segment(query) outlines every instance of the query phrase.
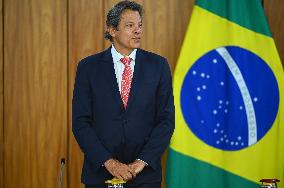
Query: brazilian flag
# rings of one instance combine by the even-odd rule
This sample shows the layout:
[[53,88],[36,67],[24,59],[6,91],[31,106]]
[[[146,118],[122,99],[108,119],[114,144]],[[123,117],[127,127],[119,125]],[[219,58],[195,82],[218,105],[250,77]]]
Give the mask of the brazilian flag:
[[276,178],[280,180],[278,187],[284,187],[284,75],[281,63],[272,35],[268,26],[260,0],[196,0],[192,15],[174,74],[174,90],[176,113],[176,128],[170,144],[168,155],[166,174],[166,188],[259,188],[259,179]]

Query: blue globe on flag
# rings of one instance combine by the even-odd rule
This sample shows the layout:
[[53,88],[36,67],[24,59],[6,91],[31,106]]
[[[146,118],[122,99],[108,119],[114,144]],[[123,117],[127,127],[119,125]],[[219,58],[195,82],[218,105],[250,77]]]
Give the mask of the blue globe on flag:
[[181,107],[184,118],[188,126],[197,137],[210,146],[223,150],[233,151],[242,149],[250,146],[262,139],[272,126],[277,114],[279,105],[279,90],[276,78],[267,63],[254,53],[246,49],[235,46],[227,46],[212,50],[201,57],[194,63],[187,73],[184,80],[181,91]]

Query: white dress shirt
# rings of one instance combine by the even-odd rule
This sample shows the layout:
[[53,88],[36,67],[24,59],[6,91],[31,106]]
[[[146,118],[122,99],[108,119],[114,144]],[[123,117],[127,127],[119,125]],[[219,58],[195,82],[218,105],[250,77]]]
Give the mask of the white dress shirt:
[[[111,52],[113,60],[115,72],[119,89],[119,92],[121,92],[121,86],[122,76],[125,66],[120,60],[120,59],[124,57],[123,55],[118,52],[117,51],[114,46],[115,45],[112,45]],[[137,49],[135,49],[129,54],[131,55],[127,56],[131,58],[131,61],[130,65],[132,72],[132,76],[134,72],[135,61],[136,57],[136,53]]]

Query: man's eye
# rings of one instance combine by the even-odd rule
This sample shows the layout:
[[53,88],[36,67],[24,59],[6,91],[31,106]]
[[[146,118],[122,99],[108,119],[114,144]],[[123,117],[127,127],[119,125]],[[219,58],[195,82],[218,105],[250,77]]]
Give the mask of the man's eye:
[[129,27],[133,27],[133,24],[128,24],[125,26]]

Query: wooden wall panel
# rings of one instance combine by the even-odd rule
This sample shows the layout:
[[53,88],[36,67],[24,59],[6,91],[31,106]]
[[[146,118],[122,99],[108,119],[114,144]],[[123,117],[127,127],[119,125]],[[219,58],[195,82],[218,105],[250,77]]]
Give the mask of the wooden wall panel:
[[4,31],[5,35],[4,44],[4,68],[5,72],[4,83],[5,87],[4,98],[5,119],[4,124],[5,143],[4,150],[4,168],[5,173],[4,188],[13,188],[18,187],[25,188],[38,187],[42,188],[59,187],[60,158],[67,156],[67,81],[67,46],[66,1],[42,0],[7,0],[4,4]]
[[182,0],[178,0],[174,1],[168,0],[169,5],[169,9],[168,10],[169,14],[167,20],[164,21],[167,22],[167,39],[168,43],[167,44],[169,48],[169,51],[167,55],[168,60],[170,63],[172,71],[174,70],[180,51],[184,38],[188,25],[193,7],[194,3],[194,0],[188,0],[186,1]]
[[3,0],[0,0],[0,188],[2,188],[5,186],[3,185],[4,179],[4,135],[3,130],[4,126],[3,121],[3,112],[4,114],[3,107],[3,72],[3,31]]
[[282,0],[264,0],[264,5],[266,13],[273,36],[274,39],[278,50],[278,52],[282,61],[283,66],[284,64],[284,34],[283,36],[284,30],[284,1]]
[[73,89],[76,70],[77,64],[81,59],[85,57],[103,50],[103,40],[104,25],[103,14],[103,0],[86,0],[82,1],[74,0],[69,0],[69,28],[69,43],[68,47],[69,51],[69,65],[68,63],[69,71],[69,111],[69,132],[68,130],[69,138],[69,155],[68,170],[69,188],[74,188],[84,187],[80,182],[81,172],[82,167],[83,155],[72,133],[71,122],[72,117],[71,114]]
[[145,1],[144,4],[145,14],[144,31],[142,45],[143,43],[143,48],[149,51],[151,51],[166,57],[168,58],[169,51],[168,40],[167,41],[168,35],[168,24],[170,24],[167,19],[171,16],[168,10],[170,9],[169,5],[169,1],[158,0],[156,1]]

